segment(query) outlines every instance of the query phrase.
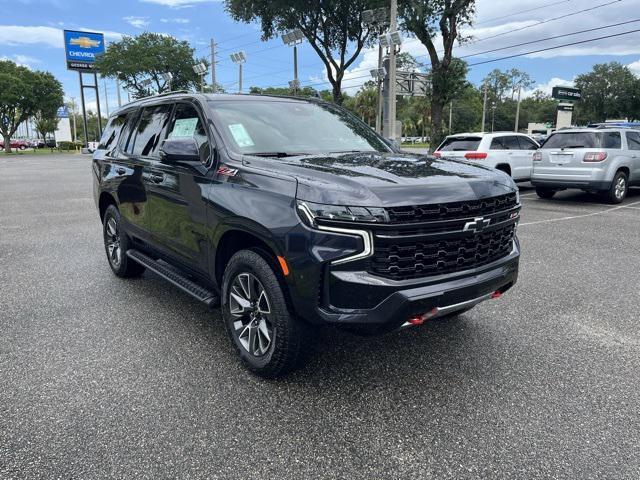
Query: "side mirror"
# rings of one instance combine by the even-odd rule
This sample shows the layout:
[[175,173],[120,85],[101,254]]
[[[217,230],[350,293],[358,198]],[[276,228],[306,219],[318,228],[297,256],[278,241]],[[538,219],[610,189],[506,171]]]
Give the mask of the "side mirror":
[[160,149],[160,156],[161,160],[172,163],[177,162],[181,162],[200,161],[200,155],[198,145],[195,139],[191,137],[183,137],[179,138],[169,138],[164,141]]

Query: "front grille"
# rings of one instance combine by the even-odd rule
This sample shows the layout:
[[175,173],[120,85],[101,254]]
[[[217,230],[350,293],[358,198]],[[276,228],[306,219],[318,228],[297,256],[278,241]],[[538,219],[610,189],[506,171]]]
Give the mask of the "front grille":
[[[420,278],[452,273],[475,268],[491,263],[507,256],[512,250],[516,227],[518,209],[515,194],[468,202],[460,202],[430,206],[410,207],[395,207],[388,210],[394,224],[374,227],[373,231],[374,243],[374,254],[368,261],[368,272],[388,279],[401,280]],[[483,230],[477,233],[464,230],[465,224],[479,217],[490,219],[489,225]],[[405,220],[400,224],[399,212],[404,212]]]
[[391,223],[407,223],[437,221],[460,219],[470,217],[486,216],[515,207],[517,203],[516,193],[512,193],[505,195],[489,198],[471,201],[446,203],[427,205],[395,207],[387,208]]

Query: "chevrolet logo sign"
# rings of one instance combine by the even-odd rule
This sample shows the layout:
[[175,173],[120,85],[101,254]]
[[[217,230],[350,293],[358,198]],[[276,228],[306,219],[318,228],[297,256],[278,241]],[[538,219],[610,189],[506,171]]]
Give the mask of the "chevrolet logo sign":
[[94,40],[85,36],[70,39],[70,44],[73,45],[78,46],[82,48],[95,48],[99,46],[101,42],[97,40]]
[[473,221],[466,223],[463,229],[464,232],[469,232],[478,233],[482,231],[491,224],[491,219],[486,219],[483,217],[478,217]]

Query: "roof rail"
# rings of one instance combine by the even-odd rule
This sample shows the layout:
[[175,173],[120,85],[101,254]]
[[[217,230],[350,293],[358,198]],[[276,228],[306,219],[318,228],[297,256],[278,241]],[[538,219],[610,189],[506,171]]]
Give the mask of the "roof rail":
[[174,94],[186,94],[190,93],[189,91],[185,90],[178,90],[174,91],[171,91],[158,94],[151,95],[144,97],[139,98],[134,101],[137,101],[146,100],[146,99],[162,97]]

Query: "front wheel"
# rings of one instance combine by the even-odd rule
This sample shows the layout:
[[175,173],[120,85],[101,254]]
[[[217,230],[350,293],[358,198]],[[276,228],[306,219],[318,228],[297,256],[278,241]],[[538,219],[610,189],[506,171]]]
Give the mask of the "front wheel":
[[257,375],[267,378],[281,377],[298,366],[306,353],[307,335],[306,326],[289,312],[281,285],[269,263],[258,253],[252,250],[243,250],[236,253],[229,262],[224,272],[222,284],[222,311],[226,329],[235,350],[245,367]]
[[619,171],[615,175],[610,188],[606,195],[608,201],[613,204],[618,204],[622,202],[626,197],[628,192],[628,178],[625,172]]

